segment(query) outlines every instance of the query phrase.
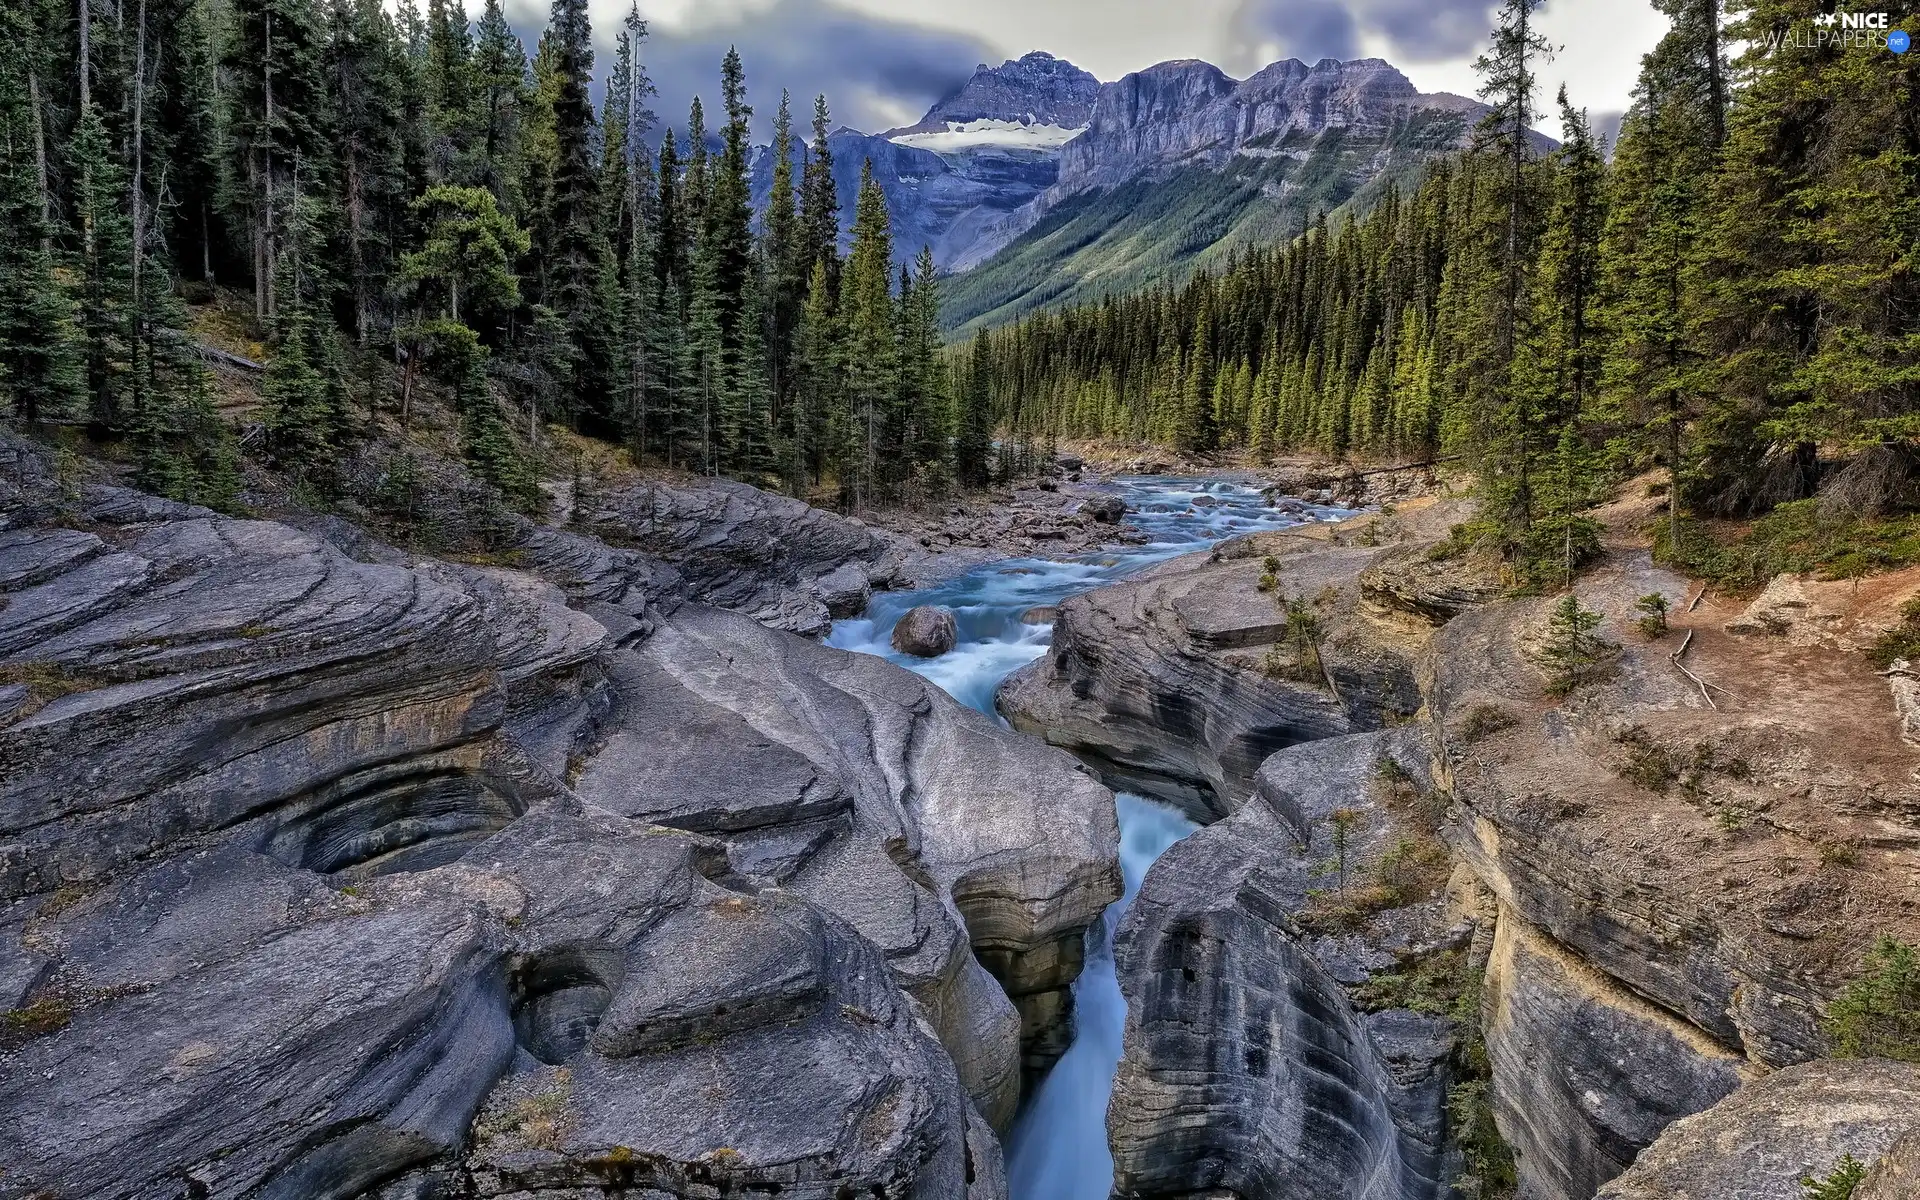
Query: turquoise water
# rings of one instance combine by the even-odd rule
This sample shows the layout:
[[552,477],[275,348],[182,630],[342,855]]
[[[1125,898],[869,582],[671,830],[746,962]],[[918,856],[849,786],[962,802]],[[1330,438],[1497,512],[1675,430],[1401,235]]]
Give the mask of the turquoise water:
[[[1015,559],[989,563],[926,590],[877,594],[865,616],[835,622],[827,644],[884,657],[935,682],[960,702],[995,717],[994,693],[1011,673],[1047,652],[1051,623],[1025,616],[1173,557],[1202,550],[1228,537],[1352,515],[1344,510],[1312,506],[1296,512],[1268,506],[1258,490],[1239,483],[1176,477],[1130,477],[1111,485],[1129,504],[1128,525],[1146,534],[1147,542],[1061,560]],[[1075,1040],[1024,1105],[1006,1142],[1011,1200],[1105,1200],[1111,1190],[1113,1166],[1104,1131],[1106,1110],[1121,1053],[1126,1011],[1113,963],[1112,936],[1153,860],[1197,827],[1178,812],[1136,796],[1121,793],[1116,799],[1125,893],[1088,933],[1086,968],[1075,985]],[[946,606],[955,613],[958,636],[954,650],[933,660],[898,654],[889,643],[892,628],[906,611],[923,603]]]

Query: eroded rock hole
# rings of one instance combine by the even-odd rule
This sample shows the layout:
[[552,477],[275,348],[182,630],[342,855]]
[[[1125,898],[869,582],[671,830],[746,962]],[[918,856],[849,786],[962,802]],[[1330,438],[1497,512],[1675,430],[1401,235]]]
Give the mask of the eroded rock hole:
[[580,1050],[597,1027],[617,988],[623,967],[620,953],[609,947],[573,947],[529,957],[514,970],[512,981],[513,1019],[517,1037],[529,1053],[547,1065],[560,1065]]
[[478,776],[461,770],[442,769],[383,778],[317,798],[278,828],[269,838],[264,850],[287,864],[325,873],[351,872],[366,875],[426,870],[457,860],[472,846],[499,831],[524,812],[524,805]]

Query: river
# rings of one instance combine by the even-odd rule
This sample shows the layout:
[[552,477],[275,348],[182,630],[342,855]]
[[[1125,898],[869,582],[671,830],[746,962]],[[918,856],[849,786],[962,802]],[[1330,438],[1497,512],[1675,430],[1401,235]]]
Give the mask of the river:
[[[1112,482],[1129,507],[1126,523],[1146,534],[1149,541],[1067,559],[1013,559],[990,562],[928,589],[876,594],[865,616],[835,622],[828,644],[886,658],[935,682],[956,699],[999,720],[993,696],[1011,672],[1047,652],[1051,623],[1034,612],[1167,559],[1204,549],[1230,536],[1349,516],[1345,510],[1313,506],[1299,513],[1268,507],[1259,491],[1238,483],[1177,477],[1124,477]],[[1105,1200],[1112,1187],[1112,1163],[1105,1132],[1105,1113],[1121,1051],[1126,1011],[1113,964],[1112,936],[1153,860],[1197,827],[1173,809],[1124,793],[1117,798],[1125,892],[1090,933],[1086,965],[1075,987],[1075,1038],[1068,1050],[1023,1106],[1006,1143],[1011,1200]],[[958,639],[953,651],[934,659],[919,659],[891,649],[890,631],[907,610],[921,604],[946,605],[956,616]]]

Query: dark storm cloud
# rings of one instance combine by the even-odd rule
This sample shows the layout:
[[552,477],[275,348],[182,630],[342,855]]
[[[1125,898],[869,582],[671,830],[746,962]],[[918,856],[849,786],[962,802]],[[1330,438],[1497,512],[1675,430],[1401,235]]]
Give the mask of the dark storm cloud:
[[1361,53],[1361,35],[1385,37],[1394,62],[1416,62],[1455,58],[1476,51],[1486,42],[1491,25],[1489,0],[1240,0],[1231,20],[1228,54],[1236,58],[1229,69],[1248,70],[1263,64],[1277,45],[1280,57],[1296,57],[1310,63],[1324,57],[1350,59]]
[[848,11],[821,0],[781,0],[769,11],[755,12],[725,24],[699,25],[681,31],[656,23],[646,51],[647,67],[660,93],[654,105],[663,122],[682,130],[692,96],[700,95],[711,126],[717,106],[720,63],[730,45],[742,54],[758,137],[766,137],[782,87],[792,92],[796,126],[805,128],[816,92],[826,94],[836,123],[872,132],[916,121],[931,104],[957,90],[981,61],[1000,61],[981,40],[965,35]]

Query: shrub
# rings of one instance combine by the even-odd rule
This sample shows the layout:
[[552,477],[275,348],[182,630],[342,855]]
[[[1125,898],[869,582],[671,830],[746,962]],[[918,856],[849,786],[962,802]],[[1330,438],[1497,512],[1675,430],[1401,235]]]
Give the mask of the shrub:
[[68,1026],[73,1014],[73,1006],[62,998],[48,998],[5,1013],[3,1034],[7,1036],[7,1040],[18,1041],[58,1032]]
[[1905,603],[1901,611],[1903,623],[1882,634],[1869,651],[1869,656],[1879,667],[1886,668],[1899,659],[1920,660],[1920,596]]
[[1446,1110],[1449,1140],[1462,1150],[1466,1168],[1456,1186],[1463,1195],[1481,1200],[1512,1196],[1517,1188],[1517,1172],[1514,1154],[1499,1133],[1493,1114],[1490,1080],[1474,1076],[1454,1085],[1448,1090]]
[[1429,562],[1441,562],[1464,556],[1481,543],[1488,530],[1484,523],[1464,523],[1452,525],[1447,538],[1431,547],[1425,555]]
[[1867,955],[1864,970],[1830,1006],[1825,1026],[1836,1057],[1880,1057],[1920,1063],[1920,956],[1912,946],[1883,935]]
[[1449,1017],[1461,1003],[1462,989],[1474,982],[1472,974],[1465,969],[1466,954],[1460,949],[1448,949],[1415,958],[1403,958],[1391,969],[1376,972],[1352,991],[1356,1006],[1367,1012],[1404,1009],[1435,1017]]
[[1490,704],[1480,704],[1472,707],[1463,716],[1455,729],[1455,739],[1459,745],[1469,745],[1514,726],[1518,723],[1516,718],[1504,708]]
[[1782,572],[1811,573],[1825,579],[1845,579],[1920,562],[1920,513],[1873,517],[1822,516],[1817,498],[1782,504],[1736,537],[1722,538],[1706,527],[1689,521],[1682,524],[1679,554],[1674,552],[1665,521],[1655,528],[1655,557],[1694,576],[1734,590],[1756,590]]

